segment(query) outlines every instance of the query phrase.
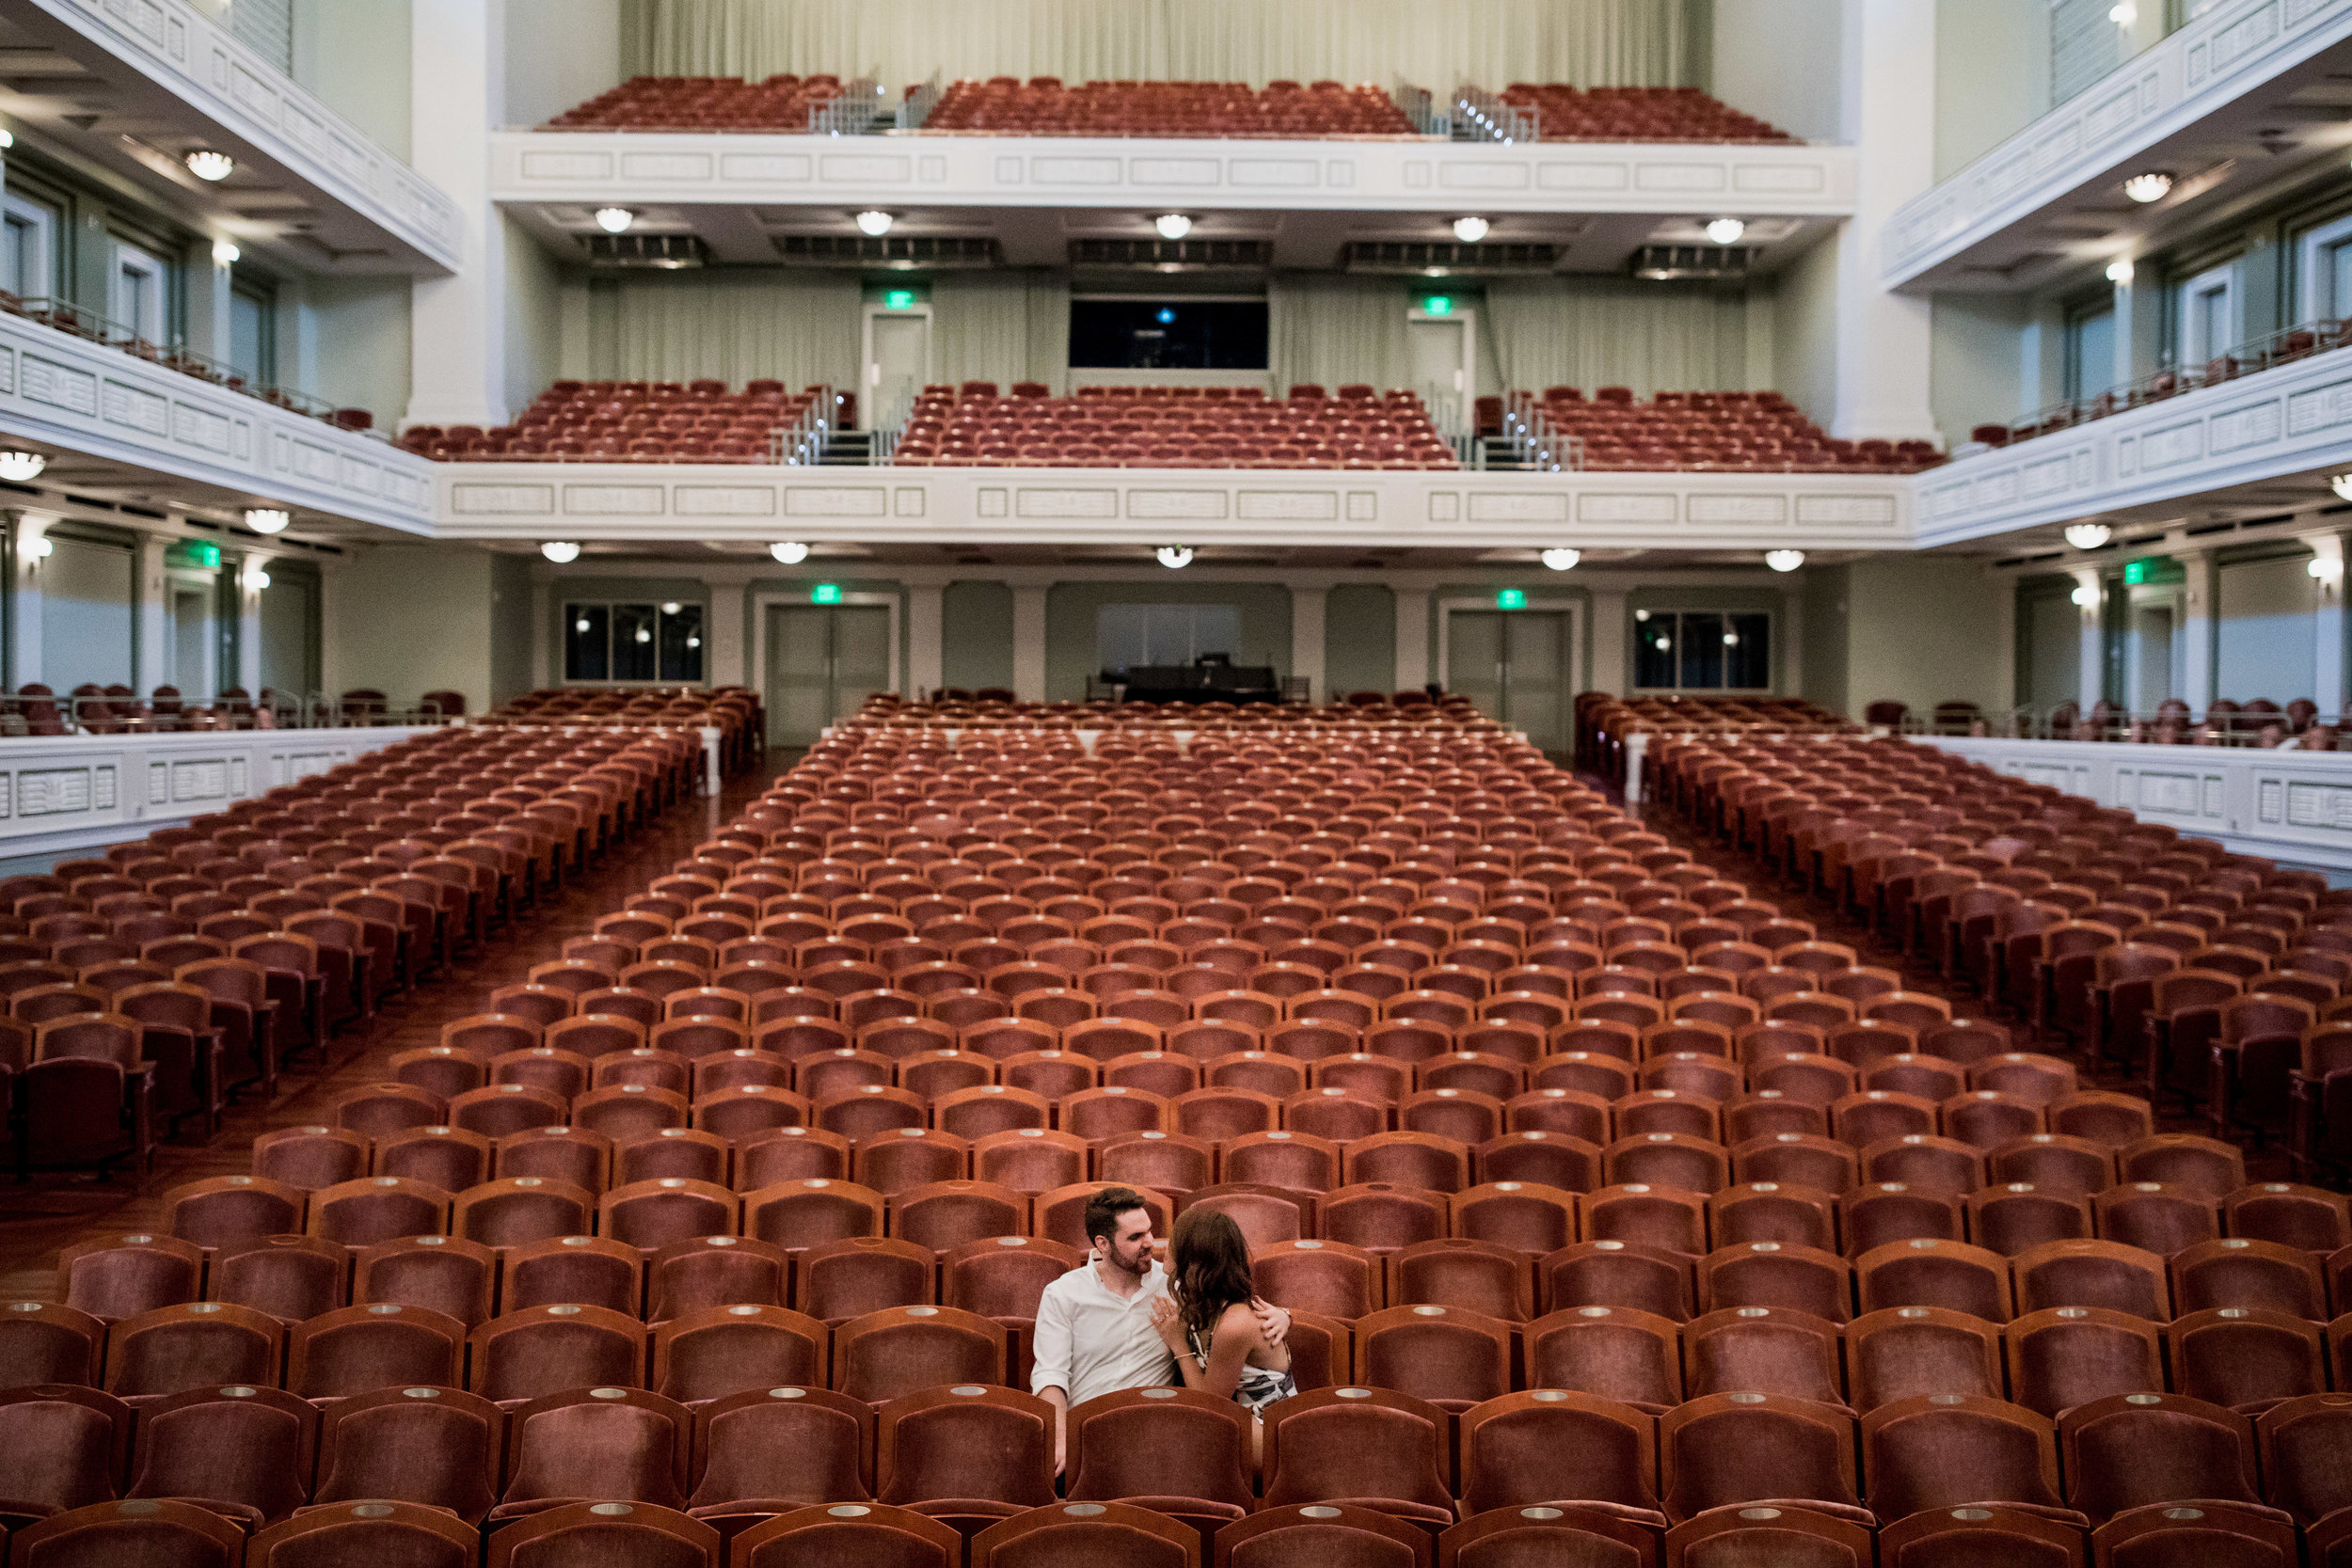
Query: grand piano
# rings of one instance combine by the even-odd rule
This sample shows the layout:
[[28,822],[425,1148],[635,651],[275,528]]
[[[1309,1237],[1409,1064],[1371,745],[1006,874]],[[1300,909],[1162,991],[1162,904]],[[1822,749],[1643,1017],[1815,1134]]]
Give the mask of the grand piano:
[[1135,666],[1103,673],[1096,683],[1127,700],[1152,703],[1220,701],[1233,703],[1281,702],[1282,687],[1272,665],[1237,666],[1223,655],[1207,655],[1187,665]]

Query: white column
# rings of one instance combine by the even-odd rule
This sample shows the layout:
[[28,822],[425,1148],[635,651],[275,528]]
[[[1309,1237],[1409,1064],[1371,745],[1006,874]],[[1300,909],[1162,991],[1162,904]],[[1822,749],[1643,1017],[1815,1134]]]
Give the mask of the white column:
[[[745,667],[747,657],[744,638],[746,586],[740,582],[706,580],[708,609],[704,633],[706,685],[751,684]],[[534,634],[533,687],[548,685],[544,676],[548,613],[546,602],[546,583],[534,581],[532,610]]]
[[170,542],[167,536],[144,533],[138,540],[135,610],[135,665],[131,682],[141,697],[149,696],[157,686],[167,683],[172,632],[166,557]]
[[1329,701],[1326,670],[1326,625],[1328,584],[1303,585],[1294,584],[1291,588],[1292,610],[1290,674],[1309,681],[1309,701]]
[[42,615],[46,531],[55,519],[45,515],[20,512],[13,515],[14,547],[11,567],[8,672],[9,685],[17,689],[43,680],[43,637]]
[[2174,550],[2171,557],[2181,562],[2185,573],[2185,612],[2182,619],[2181,680],[2178,693],[2195,717],[2201,718],[2215,697],[2215,670],[2218,624],[2215,578],[2210,552],[2203,550]]
[[1627,593],[1622,590],[1597,590],[1592,593],[1592,666],[1583,684],[1589,689],[1621,695],[1627,691]]
[[261,588],[258,584],[258,578],[266,574],[270,557],[248,551],[238,564],[236,580],[238,615],[236,684],[256,698],[262,684],[262,672]]
[[1394,689],[1401,691],[1423,688],[1430,679],[1429,590],[1398,588],[1394,590],[1395,618]]
[[2094,596],[2090,604],[2077,607],[2080,631],[2077,700],[2085,716],[2103,696],[2105,656],[2102,619],[2105,597],[2099,573],[2095,568],[2081,568],[2070,571],[2077,594],[2087,587]]
[[1046,648],[1048,584],[1018,585],[1012,587],[1013,606],[1012,627],[1013,684],[1017,698],[1025,703],[1046,700],[1047,666]]
[[944,685],[944,583],[915,583],[908,586],[908,696],[921,697]]
[[2332,533],[2307,537],[2304,542],[2312,549],[2315,567],[2314,596],[2315,657],[2311,694],[2322,717],[2330,720],[2341,711],[2344,698],[2345,626],[2344,601],[2345,583],[2344,537]]
[[319,592],[320,678],[322,693],[330,701],[338,699],[344,688],[341,638],[341,621],[343,610],[345,560],[339,558],[323,558],[319,563]]
[[188,242],[183,253],[185,284],[184,341],[189,351],[226,365],[231,358],[230,297],[231,267],[214,261],[214,240],[200,236]]
[[499,425],[507,420],[504,365],[506,272],[501,214],[488,198],[489,134],[503,119],[505,0],[411,0],[412,166],[451,197],[460,215],[463,265],[453,277],[421,278],[412,286],[412,389],[405,423]]
[[1844,98],[1846,140],[1857,149],[1856,205],[1837,235],[1836,404],[1831,433],[1843,438],[1936,438],[1930,394],[1931,323],[1928,298],[1889,293],[1881,286],[1882,235],[1899,206],[1933,184],[1936,33],[1936,0],[1845,0]]
[[[546,689],[560,683],[551,677],[550,647],[556,628],[552,619],[551,599],[553,586],[546,576],[533,572],[531,610],[533,632],[531,642],[533,689]],[[738,656],[746,659],[744,684],[750,685],[747,656]],[[714,620],[723,620],[725,616],[718,614],[714,603]],[[714,659],[720,642],[714,634]],[[737,619],[737,636],[740,635],[740,615]],[[723,673],[726,668],[723,663],[713,666]]]

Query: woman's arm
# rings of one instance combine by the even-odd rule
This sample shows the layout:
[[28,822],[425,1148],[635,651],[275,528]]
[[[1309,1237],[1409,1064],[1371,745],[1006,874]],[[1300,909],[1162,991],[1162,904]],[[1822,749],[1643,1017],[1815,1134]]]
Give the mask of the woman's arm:
[[1208,1366],[1203,1369],[1184,1339],[1181,1325],[1171,1303],[1165,1318],[1154,1304],[1155,1325],[1174,1353],[1176,1366],[1184,1386],[1223,1399],[1232,1398],[1239,1385],[1244,1365],[1253,1350],[1261,1349],[1263,1343],[1255,1315],[1246,1303],[1227,1308],[1213,1331]]

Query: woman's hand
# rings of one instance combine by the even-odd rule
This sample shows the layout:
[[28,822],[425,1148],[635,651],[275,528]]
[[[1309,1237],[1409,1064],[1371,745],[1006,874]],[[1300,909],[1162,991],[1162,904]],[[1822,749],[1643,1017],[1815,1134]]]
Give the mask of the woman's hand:
[[1154,1297],[1150,1306],[1152,1326],[1172,1354],[1183,1356],[1188,1350],[1181,1316],[1172,1300],[1164,1293]]

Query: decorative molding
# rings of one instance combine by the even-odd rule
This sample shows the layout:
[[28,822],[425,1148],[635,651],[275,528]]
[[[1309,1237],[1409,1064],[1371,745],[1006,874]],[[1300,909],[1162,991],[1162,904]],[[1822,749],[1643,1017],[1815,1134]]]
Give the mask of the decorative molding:
[[1912,477],[1805,474],[1549,474],[1462,471],[842,468],[696,465],[457,463],[435,465],[432,532],[437,538],[767,542],[788,524],[794,536],[823,542],[963,543],[980,519],[992,543],[1263,544],[1275,528],[1286,542],[1368,547],[1540,547],[1551,546],[1910,548]]
[[1917,546],[1931,547],[2135,506],[2155,505],[2224,487],[2352,465],[2352,353],[2335,350],[2006,447],[1973,453],[1921,474],[1916,480]]
[[1451,211],[1470,197],[1486,211],[1631,213],[1685,212],[1694,199],[1735,198],[1749,215],[1847,216],[1854,210],[1857,165],[1852,148],[1830,145],[1454,143],[1410,137],[1289,142],[921,135],[859,139],[856,152],[801,135],[512,131],[491,136],[491,198],[503,202],[843,203],[927,200],[960,206],[1115,208],[1200,203],[1248,210]]
[[373,437],[347,431],[21,317],[0,314],[0,420],[8,434],[223,489],[234,496],[311,510],[412,533],[430,532],[435,464]]
[[1883,231],[1880,261],[1883,286],[1891,290],[1918,282],[1931,271],[1964,262],[1967,252],[2073,192],[2120,180],[2154,148],[2352,36],[2352,0],[2239,0],[2221,5],[2152,46],[1962,169],[1897,210]]
[[27,0],[29,5],[134,69],[219,130],[223,142],[248,147],[324,198],[335,202],[382,232],[386,239],[444,271],[455,272],[464,262],[461,214],[453,199],[186,0]]
[[61,854],[134,839],[328,768],[429,731],[416,728],[389,727],[323,730],[219,731],[124,736],[20,736],[0,738],[0,856],[14,858]]

